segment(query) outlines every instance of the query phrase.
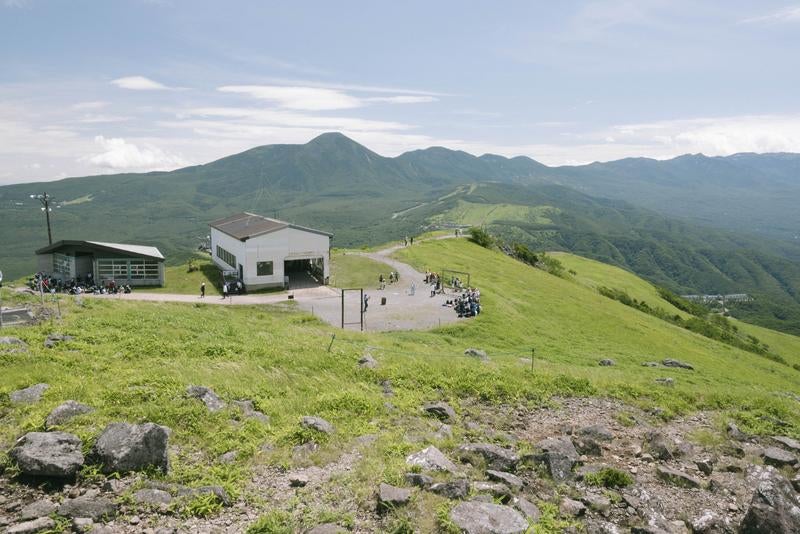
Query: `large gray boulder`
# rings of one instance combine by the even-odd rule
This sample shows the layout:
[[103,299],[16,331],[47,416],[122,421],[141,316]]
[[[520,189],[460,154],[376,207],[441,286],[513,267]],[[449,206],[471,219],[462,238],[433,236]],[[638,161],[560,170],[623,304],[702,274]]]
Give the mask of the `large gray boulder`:
[[659,431],[651,430],[646,434],[642,449],[657,459],[662,460],[669,460],[673,458],[676,453],[676,445],[675,441]]
[[466,479],[457,479],[455,480],[432,484],[428,489],[432,492],[450,499],[463,499],[469,494],[470,488],[470,482]]
[[468,348],[464,351],[464,355],[480,359],[482,361],[489,361],[488,354],[483,350],[475,348]]
[[86,495],[71,499],[64,500],[58,510],[58,514],[66,517],[75,518],[90,518],[95,521],[105,518],[110,518],[115,516],[117,511],[116,506],[112,501],[103,497]]
[[329,422],[321,417],[311,416],[304,416],[301,421],[301,426],[326,434],[332,434],[335,430],[334,426]]
[[800,500],[788,481],[777,469],[769,466],[758,472],[751,482],[757,486],[749,508],[740,526],[740,533],[745,534],[758,534],[762,533],[781,534],[800,533]]
[[58,344],[62,342],[74,340],[73,336],[56,333],[47,336],[44,342],[44,348],[54,348]]
[[594,424],[580,429],[573,435],[572,440],[577,451],[581,454],[600,456],[602,453],[602,444],[613,441],[613,435],[609,428],[603,424]]
[[526,532],[529,527],[528,521],[523,518],[518,512],[507,506],[477,501],[462,502],[450,512],[450,520],[463,532],[467,534],[518,534]]
[[55,512],[58,507],[51,501],[47,499],[42,499],[33,502],[24,507],[20,512],[20,519],[25,520],[29,520],[49,516]]
[[569,437],[564,436],[556,438],[548,438],[537,443],[536,446],[537,452],[534,456],[535,460],[545,465],[553,479],[558,482],[562,482],[573,478],[573,467],[579,462],[579,455]]
[[794,439],[786,436],[773,436],[772,439],[788,450],[792,451],[796,453],[800,453],[800,441]]
[[35,403],[39,401],[44,393],[50,386],[45,383],[39,383],[29,387],[11,392],[9,395],[11,402],[16,404],[25,403]]
[[503,483],[513,490],[520,490],[523,486],[523,480],[513,474],[502,471],[492,470],[491,469],[486,471],[487,477],[491,480]]
[[138,504],[154,506],[157,506],[161,504],[170,504],[172,500],[172,495],[167,491],[159,489],[144,488],[135,492],[133,495],[133,500]]
[[416,466],[424,470],[431,471],[440,471],[454,473],[458,472],[458,467],[438,449],[434,446],[430,446],[420,451],[409,455],[406,459],[406,463],[411,466]]
[[196,398],[202,401],[210,412],[216,412],[226,408],[226,403],[222,401],[212,389],[204,386],[198,386],[192,385],[187,388],[187,395],[191,398]]
[[488,468],[499,471],[507,471],[514,470],[519,462],[519,456],[513,451],[493,444],[483,443],[464,444],[458,448],[459,456],[465,460],[470,461],[477,457],[482,458],[485,462]]
[[664,466],[659,466],[657,469],[657,476],[661,479],[674,485],[687,488],[699,488],[702,484],[699,479],[689,474],[682,471]]
[[52,410],[46,419],[45,428],[50,429],[56,426],[63,424],[72,418],[81,415],[92,412],[92,408],[73,400],[68,400]]
[[156,468],[166,473],[169,467],[167,450],[168,446],[169,428],[152,423],[146,423],[137,425],[126,423],[111,423],[104,430],[98,439],[92,451],[92,457],[95,462],[100,464],[103,473],[137,471],[152,467]]
[[72,477],[81,469],[84,463],[81,440],[73,434],[62,432],[31,432],[20,438],[10,452],[10,457],[16,462],[19,469],[23,474],[33,476],[67,478]]

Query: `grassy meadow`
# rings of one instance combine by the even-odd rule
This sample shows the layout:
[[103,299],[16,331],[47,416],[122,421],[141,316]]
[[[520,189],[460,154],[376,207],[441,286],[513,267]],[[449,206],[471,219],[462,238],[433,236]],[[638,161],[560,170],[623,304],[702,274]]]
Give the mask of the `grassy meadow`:
[[[460,239],[423,242],[398,251],[396,256],[415,265],[468,271],[481,291],[484,311],[479,317],[428,332],[361,333],[337,330],[288,304],[277,306],[222,306],[63,298],[63,317],[31,327],[6,329],[3,334],[20,337],[30,345],[27,354],[0,353],[0,450],[7,450],[24,432],[40,430],[49,411],[69,398],[91,405],[96,412],[73,419],[62,428],[80,435],[88,449],[108,421],[156,422],[172,428],[172,472],[164,478],[192,486],[218,484],[253,503],[260,503],[258,493],[247,484],[254,465],[266,464],[284,468],[304,462],[324,464],[366,434],[377,437],[355,469],[335,481],[338,490],[319,497],[313,510],[297,508],[282,519],[289,529],[306,527],[335,508],[345,493],[363,507],[373,506],[374,492],[380,481],[402,484],[405,456],[434,439],[408,440],[408,426],[424,428],[430,421],[420,417],[420,405],[431,400],[447,400],[460,412],[476,402],[492,405],[509,404],[542,405],[555,396],[609,395],[644,408],[659,408],[663,418],[700,409],[719,410],[719,424],[732,417],[748,432],[800,436],[800,410],[784,393],[800,394],[800,371],[694,334],[599,295],[593,285],[622,288],[645,299],[660,299],[651,286],[624,272],[573,257],[558,257],[578,274],[565,280]],[[233,407],[211,415],[200,401],[185,396],[188,385],[211,386],[223,400],[252,399],[257,409],[270,416],[269,424],[245,418]],[[426,493],[407,510],[388,513],[385,527],[403,523],[411,513],[419,530],[433,530],[446,499]],[[51,385],[38,404],[12,406],[7,393],[42,381]],[[334,424],[337,431],[328,438],[300,428],[299,421],[303,415],[320,415]],[[800,353],[800,339],[777,334],[764,340],[787,359]],[[337,256],[336,266],[357,262],[352,271],[374,283],[378,275],[363,257]],[[641,362],[672,357],[692,363],[696,371],[642,367]],[[307,459],[293,458],[292,447],[315,439],[322,447]],[[70,334],[76,339],[45,350],[42,342],[51,331]],[[460,442],[464,431],[456,424],[453,437],[433,441],[447,453]],[[485,364],[462,355],[467,346],[486,349],[492,361]],[[368,351],[381,363],[377,369],[360,369],[355,362]],[[380,383],[389,379],[395,392],[388,407]],[[220,462],[217,457],[233,449],[240,452],[233,465]],[[675,377],[673,389],[656,385],[655,377]],[[615,367],[598,367],[601,358],[615,359]],[[789,425],[778,429],[776,418]],[[533,367],[528,358],[535,347]]]

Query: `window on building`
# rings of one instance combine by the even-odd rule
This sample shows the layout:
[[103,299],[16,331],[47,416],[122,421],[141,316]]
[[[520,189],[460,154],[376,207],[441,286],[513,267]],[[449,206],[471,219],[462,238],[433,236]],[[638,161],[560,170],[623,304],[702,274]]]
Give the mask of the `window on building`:
[[157,280],[160,278],[159,273],[159,264],[158,260],[142,258],[135,258],[123,259],[97,259],[98,275],[102,281],[103,279],[126,280]]
[[228,265],[234,269],[237,269],[237,263],[235,255],[222,248],[221,246],[217,245],[216,249],[217,257]]
[[69,275],[71,274],[72,258],[64,254],[58,253],[53,253],[53,272],[58,274]]
[[262,261],[257,263],[257,276],[269,276],[273,275],[273,261]]

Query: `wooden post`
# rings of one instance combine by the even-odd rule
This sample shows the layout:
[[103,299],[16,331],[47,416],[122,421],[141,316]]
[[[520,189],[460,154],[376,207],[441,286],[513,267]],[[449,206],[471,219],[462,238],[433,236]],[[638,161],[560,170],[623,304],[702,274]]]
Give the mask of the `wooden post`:
[[345,297],[345,291],[343,288],[341,291],[341,328],[344,329],[345,327],[345,305],[344,301]]
[[362,287],[360,290],[361,307],[360,324],[360,329],[363,333],[364,327],[364,316],[366,309],[366,304],[364,301],[364,290]]
[[330,343],[327,349],[327,352],[330,353],[331,351],[332,346],[335,340],[336,335],[333,332]]

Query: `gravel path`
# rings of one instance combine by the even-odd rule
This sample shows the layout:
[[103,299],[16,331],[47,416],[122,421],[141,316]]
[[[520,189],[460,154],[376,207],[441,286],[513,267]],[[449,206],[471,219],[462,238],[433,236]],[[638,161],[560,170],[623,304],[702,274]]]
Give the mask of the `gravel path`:
[[[391,254],[404,246],[396,245],[373,252],[353,252],[353,254],[364,256],[386,264],[399,274],[399,283],[387,284],[385,290],[378,289],[377,279],[373,287],[364,288],[364,292],[369,298],[369,305],[364,317],[364,331],[424,330],[455,322],[458,318],[452,308],[443,306],[448,296],[442,295],[431,296],[431,288],[424,283],[424,275],[407,264],[392,258]],[[300,308],[310,312],[333,326],[342,326],[342,302],[340,290],[325,286],[319,286],[285,292],[236,296],[226,299],[216,296],[208,296],[202,299],[198,296],[182,294],[135,292],[128,294],[106,295],[83,295],[89,298],[159,302],[202,303],[212,305],[260,305],[287,302],[290,294]],[[346,292],[344,303],[345,327],[352,330],[360,330],[360,296],[358,292]],[[433,239],[447,239],[455,236],[442,236]],[[416,287],[415,293],[411,294],[412,281]],[[384,297],[387,303],[381,303]]]

